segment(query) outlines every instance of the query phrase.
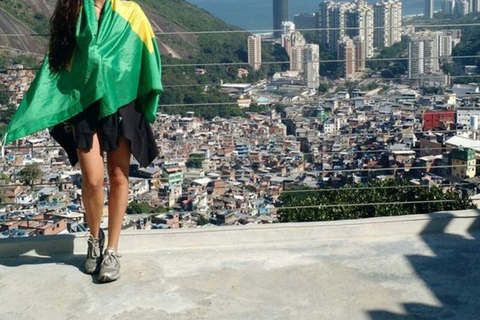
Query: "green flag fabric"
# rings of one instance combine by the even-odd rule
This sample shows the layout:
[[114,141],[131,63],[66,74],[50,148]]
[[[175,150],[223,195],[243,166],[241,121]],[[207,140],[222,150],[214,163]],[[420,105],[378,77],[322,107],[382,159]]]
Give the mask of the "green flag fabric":
[[100,105],[100,118],[113,114],[121,107],[135,100],[148,122],[153,123],[157,112],[159,96],[163,91],[161,79],[161,60],[154,33],[148,19],[138,4],[132,1],[106,0],[100,25],[97,18],[93,0],[84,0],[80,13],[76,30],[76,38],[77,44],[70,68],[56,73],[50,71],[48,52],[37,75],[7,127],[2,138],[2,146],[31,134],[50,127],[67,120],[79,113],[98,100]]

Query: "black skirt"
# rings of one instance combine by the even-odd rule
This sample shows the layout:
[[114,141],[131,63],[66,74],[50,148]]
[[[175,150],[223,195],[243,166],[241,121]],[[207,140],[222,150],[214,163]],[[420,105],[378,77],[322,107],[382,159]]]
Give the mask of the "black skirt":
[[50,134],[65,150],[68,156],[70,162],[74,167],[78,162],[78,158],[76,149],[91,149],[93,142],[93,135],[96,130],[99,134],[99,140],[102,151],[111,151],[119,149],[119,137],[123,136],[130,141],[131,152],[142,167],[148,167],[159,154],[159,152],[150,123],[146,120],[134,101],[118,109],[117,112],[101,119],[98,119],[99,109],[99,103],[97,101],[79,114],[66,121],[56,125],[50,129]]

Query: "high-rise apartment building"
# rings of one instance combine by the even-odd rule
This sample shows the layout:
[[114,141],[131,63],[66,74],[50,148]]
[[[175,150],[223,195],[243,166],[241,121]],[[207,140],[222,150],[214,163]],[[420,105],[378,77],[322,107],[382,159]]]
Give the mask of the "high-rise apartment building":
[[437,50],[438,56],[439,58],[443,58],[452,56],[453,50],[453,39],[452,35],[447,34],[443,31],[438,31],[434,33],[436,35],[437,39],[437,44],[438,48]]
[[289,21],[286,21],[282,22],[283,31],[282,36],[282,47],[284,47],[290,58],[291,56],[291,51],[294,34],[298,34],[299,33],[295,31],[296,26],[293,22]]
[[320,67],[320,50],[319,45],[315,44],[306,44],[303,49],[303,65],[304,79],[307,86],[309,90],[315,90],[319,87],[320,83],[320,73],[319,75]]
[[442,30],[442,32],[446,35],[452,36],[452,42],[453,40],[452,47],[454,47],[461,42],[462,34],[462,33],[461,29],[448,29],[446,30]]
[[443,0],[442,3],[442,12],[447,15],[453,15],[455,12],[455,8],[456,0]]
[[437,44],[438,39],[436,34],[429,31],[425,31],[414,34],[411,38],[409,45],[409,78],[417,78],[424,75],[433,75],[439,72],[438,43]]
[[468,0],[457,0],[455,3],[455,14],[459,16],[463,16],[469,14],[470,12],[470,4]]
[[290,35],[291,33],[295,31],[296,27],[296,24],[291,21],[283,21],[282,23],[282,27],[283,33],[282,31],[282,36]]
[[316,13],[303,13],[299,14],[294,15],[294,22],[297,28],[300,29],[312,29],[316,28],[316,22],[317,18],[316,17]]
[[338,60],[342,60],[341,64],[344,66],[345,76],[347,79],[351,79],[355,77],[356,69],[356,64],[355,45],[352,39],[344,35],[338,42],[338,46],[337,53]]
[[290,65],[290,70],[292,71],[296,71],[303,72],[304,65],[303,61],[304,57],[303,52],[304,46],[296,46],[291,48]]
[[480,12],[480,0],[442,0],[442,12],[447,15],[452,15],[463,16],[469,14],[469,13]]
[[290,35],[283,38],[283,45],[286,51],[290,58],[292,55],[292,49],[295,47],[302,47],[306,45],[306,41],[304,37],[299,31],[296,31],[290,34]]
[[366,55],[364,42],[362,37],[361,36],[357,36],[353,38],[353,42],[355,47],[355,68],[357,72],[364,71],[366,67]]
[[274,32],[274,38],[276,39],[280,39],[282,35],[282,22],[284,21],[288,21],[289,17],[289,0],[273,0],[273,15],[274,23],[273,27],[275,31]]
[[289,21],[282,22],[283,29],[282,40],[282,44],[291,60],[292,56],[292,48],[297,47],[302,47],[306,45],[306,40],[302,33],[296,30],[296,26],[293,22]]
[[374,12],[372,6],[368,5],[366,1],[359,0],[355,2],[341,2],[325,1],[321,3],[317,15],[317,26],[320,30],[318,35],[321,45],[331,50],[336,50],[339,40],[346,36],[352,37],[361,36],[363,39],[364,51],[367,57],[372,57],[374,49]]
[[249,65],[253,67],[254,70],[259,70],[261,66],[262,60],[262,45],[261,38],[262,37],[253,35],[248,37],[248,61]]
[[379,2],[374,5],[374,47],[380,49],[391,46],[396,43],[401,41],[402,31],[402,1],[396,0],[386,1]]
[[317,25],[320,30],[319,37],[321,45],[332,50],[336,50],[337,43],[342,37],[346,35],[347,19],[347,13],[356,9],[356,3],[346,3],[342,2],[338,3],[331,1],[325,1],[320,4],[319,10],[317,16]]
[[332,49],[332,43],[330,40],[330,34],[328,31],[329,26],[332,24],[332,18],[331,16],[332,10],[335,5],[335,3],[331,1],[325,1],[320,3],[318,12],[316,16],[317,20],[316,26],[317,30],[317,37],[321,45],[325,48]]
[[433,19],[434,11],[434,0],[424,0],[425,2],[424,13],[424,17],[427,19]]
[[362,42],[364,47],[363,50],[367,58],[371,58],[373,56],[374,44],[374,15],[373,8],[364,1],[358,1],[356,4],[356,9],[351,11],[347,12],[346,17],[346,24],[347,30],[345,34],[352,38],[359,36],[363,39]]
[[288,56],[291,58],[292,52],[292,36],[290,35],[283,35],[282,38],[282,46],[285,50],[286,51]]
[[319,45],[313,44],[305,44],[301,45],[301,41],[296,45],[291,47],[290,64],[290,71],[297,71],[303,75],[304,80],[309,90],[316,90],[320,83],[320,76],[319,72],[320,68],[320,49]]
[[471,0],[470,11],[471,12],[480,12],[480,0]]

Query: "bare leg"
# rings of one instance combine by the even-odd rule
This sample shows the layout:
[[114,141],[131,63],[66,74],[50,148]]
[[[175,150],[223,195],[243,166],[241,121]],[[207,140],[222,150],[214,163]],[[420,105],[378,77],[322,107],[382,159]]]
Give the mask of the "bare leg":
[[92,148],[88,150],[84,149],[77,149],[77,152],[82,173],[82,198],[86,213],[87,222],[90,228],[90,232],[94,238],[98,238],[104,202],[104,192],[103,188],[104,178],[104,171],[103,156],[101,150],[97,133],[94,132]]
[[110,191],[108,201],[109,216],[108,229],[108,247],[118,250],[119,238],[125,212],[127,208],[128,201],[129,183],[128,178],[131,153],[130,148],[130,142],[122,136],[119,138],[119,147],[116,151],[107,151],[107,168],[110,181]]

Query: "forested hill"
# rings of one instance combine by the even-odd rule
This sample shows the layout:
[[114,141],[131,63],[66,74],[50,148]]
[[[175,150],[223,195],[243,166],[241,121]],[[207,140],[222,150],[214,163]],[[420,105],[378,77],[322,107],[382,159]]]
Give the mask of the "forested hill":
[[[45,51],[46,37],[16,37],[10,35],[14,34],[26,34],[39,33],[48,34],[49,19],[58,0],[0,0],[0,39],[0,46],[43,54]],[[235,30],[236,28],[213,16],[204,10],[182,0],[136,0],[142,7],[152,23],[155,32],[173,32],[178,33],[194,31],[215,30]],[[163,55],[178,58],[185,58],[194,57],[201,53],[201,44],[214,41],[216,45],[234,45],[244,40],[246,36],[240,36],[236,34],[208,35],[177,34],[173,35],[163,35],[158,35],[160,49]]]

